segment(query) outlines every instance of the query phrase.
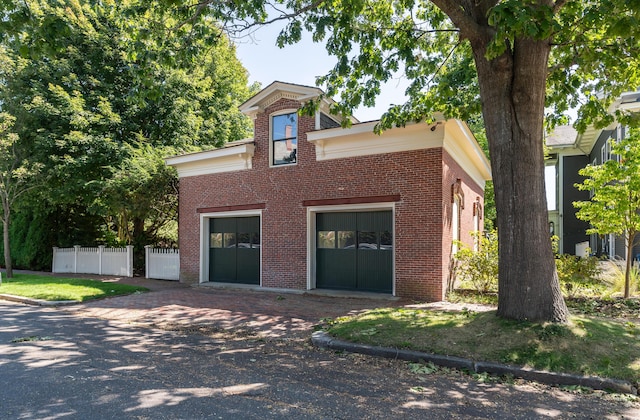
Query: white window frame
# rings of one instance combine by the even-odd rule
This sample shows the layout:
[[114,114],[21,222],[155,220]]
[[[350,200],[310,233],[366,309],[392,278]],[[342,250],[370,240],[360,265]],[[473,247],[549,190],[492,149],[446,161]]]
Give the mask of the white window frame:
[[617,128],[616,126],[616,143],[618,143],[622,140],[623,134],[623,127],[621,124],[618,124]]
[[458,246],[457,242],[461,240],[460,236],[461,224],[462,198],[458,194],[454,194],[454,199],[452,205],[452,216],[451,220],[452,234],[452,251],[451,256],[453,257],[458,251]]
[[607,139],[601,149],[601,163],[603,164],[611,159],[611,146],[610,139]]
[[[277,168],[293,166],[298,164],[299,158],[300,137],[299,134],[299,125],[300,121],[298,113],[298,109],[292,108],[287,108],[289,109],[280,110],[273,113],[269,115],[269,166],[272,168]],[[297,129],[296,136],[296,162],[284,164],[274,164],[274,156],[273,125],[273,118],[281,115],[292,114],[296,114],[296,125]]]

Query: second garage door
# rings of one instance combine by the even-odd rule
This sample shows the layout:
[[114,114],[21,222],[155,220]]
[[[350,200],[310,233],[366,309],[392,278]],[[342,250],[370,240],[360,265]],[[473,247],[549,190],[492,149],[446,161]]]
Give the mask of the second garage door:
[[374,211],[370,212],[317,213],[316,217],[316,288],[341,289],[387,293],[392,293],[393,275],[393,220],[391,211]]

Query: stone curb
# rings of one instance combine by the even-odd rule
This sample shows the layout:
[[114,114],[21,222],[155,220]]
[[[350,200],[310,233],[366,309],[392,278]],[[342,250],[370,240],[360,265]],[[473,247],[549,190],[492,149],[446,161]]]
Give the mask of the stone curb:
[[0,299],[15,302],[23,303],[31,305],[42,306],[59,306],[76,304],[82,302],[74,301],[49,301],[38,299],[28,298],[20,296],[13,295],[7,294],[0,294]]
[[312,343],[318,347],[388,358],[417,362],[430,362],[436,365],[461,370],[477,373],[488,373],[494,375],[510,375],[514,377],[545,384],[558,386],[577,385],[599,390],[638,395],[638,389],[628,382],[614,379],[584,376],[536,370],[490,362],[475,362],[471,360],[457,357],[433,354],[407,350],[396,349],[353,343],[335,339],[323,331],[317,331],[312,334]]

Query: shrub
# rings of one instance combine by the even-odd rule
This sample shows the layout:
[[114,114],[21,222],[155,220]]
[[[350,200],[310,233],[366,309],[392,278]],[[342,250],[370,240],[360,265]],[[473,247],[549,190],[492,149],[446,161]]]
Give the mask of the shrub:
[[497,291],[498,281],[498,242],[496,229],[494,229],[483,235],[478,232],[473,233],[478,243],[478,251],[474,251],[470,249],[463,244],[459,243],[460,249],[455,255],[456,263],[457,261],[456,276],[464,283],[468,283],[479,292],[484,293]]
[[598,258],[594,257],[581,257],[565,254],[561,254],[556,256],[555,262],[560,283],[563,293],[570,298],[580,294],[595,295],[600,295],[603,291],[604,286],[598,279],[600,272],[598,264]]
[[[456,279],[461,281],[460,286],[472,288],[481,293],[496,292],[498,287],[498,242],[496,229],[479,236],[479,250],[475,252],[459,242],[460,250],[455,254],[456,266]],[[600,272],[599,261],[597,257],[589,257],[583,258],[566,254],[557,254],[555,260],[559,279],[564,295],[570,297],[574,297],[581,294],[594,296],[603,294],[606,287],[599,279]],[[557,252],[558,237],[552,237],[552,248]],[[636,280],[640,280],[640,274],[636,272]],[[621,277],[624,281],[624,272]]]

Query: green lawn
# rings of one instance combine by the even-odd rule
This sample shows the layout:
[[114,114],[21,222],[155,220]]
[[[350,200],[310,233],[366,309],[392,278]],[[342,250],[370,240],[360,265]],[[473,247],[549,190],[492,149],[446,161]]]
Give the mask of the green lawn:
[[0,288],[0,294],[6,294],[50,301],[59,301],[66,300],[83,302],[84,301],[112,296],[129,294],[137,292],[149,291],[146,288],[110,282],[105,282],[86,279],[53,277],[55,276],[38,275],[16,274],[14,278],[8,279],[3,276]]
[[497,317],[495,311],[487,312],[443,312],[419,309],[401,308],[381,308],[350,317],[337,318],[329,323],[329,334],[344,340],[373,345],[414,350],[467,358],[472,360],[504,363],[543,370],[596,376],[627,380],[637,384],[640,380],[640,325],[622,319],[616,320],[583,315],[571,317],[569,325],[531,323],[505,320]]

